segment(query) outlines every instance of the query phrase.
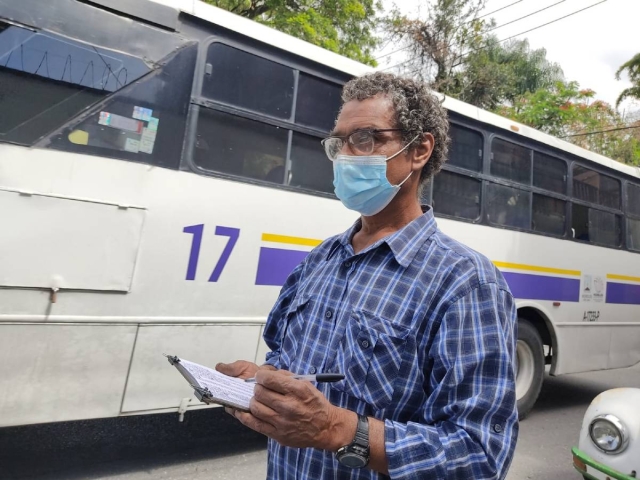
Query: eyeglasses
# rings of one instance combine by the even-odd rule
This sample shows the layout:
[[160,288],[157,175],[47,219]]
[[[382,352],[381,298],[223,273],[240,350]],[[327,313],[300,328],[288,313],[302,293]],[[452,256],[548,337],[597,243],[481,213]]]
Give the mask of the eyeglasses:
[[347,142],[355,154],[368,155],[373,153],[375,145],[376,135],[382,132],[403,131],[397,127],[392,129],[361,129],[353,132],[346,136],[331,136],[326,138],[321,141],[327,156],[333,162],[340,153]]

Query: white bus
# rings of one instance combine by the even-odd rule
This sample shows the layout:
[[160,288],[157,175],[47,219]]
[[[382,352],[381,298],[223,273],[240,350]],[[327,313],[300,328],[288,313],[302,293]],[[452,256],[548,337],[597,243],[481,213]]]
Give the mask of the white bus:
[[[0,427],[203,408],[161,353],[175,354],[206,365],[243,358],[261,363],[267,350],[260,337],[265,319],[288,273],[321,240],[348,228],[355,218],[332,194],[332,168],[319,143],[331,128],[339,108],[341,87],[351,77],[371,71],[368,67],[195,0],[20,0],[0,0]],[[517,397],[522,415],[534,405],[548,363],[551,375],[630,366],[640,361],[640,175],[639,171],[463,103],[447,98],[453,140],[449,162],[424,193],[424,202],[433,205],[441,229],[488,256],[502,270],[518,302],[519,322]]]

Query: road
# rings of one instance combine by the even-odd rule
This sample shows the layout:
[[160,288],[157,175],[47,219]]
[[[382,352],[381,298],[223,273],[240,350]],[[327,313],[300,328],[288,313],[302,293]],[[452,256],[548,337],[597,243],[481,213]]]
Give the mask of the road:
[[[249,480],[266,478],[265,438],[237,426],[236,421],[219,409],[187,412],[184,423],[178,423],[177,415],[153,415],[0,429],[0,479],[93,480],[97,479],[128,480]],[[571,464],[570,447],[576,443],[583,414],[592,399],[600,392],[610,388],[625,386],[640,387],[640,365],[627,369],[546,378],[537,406],[521,426],[521,433],[508,480],[521,480],[551,478],[578,478]]]

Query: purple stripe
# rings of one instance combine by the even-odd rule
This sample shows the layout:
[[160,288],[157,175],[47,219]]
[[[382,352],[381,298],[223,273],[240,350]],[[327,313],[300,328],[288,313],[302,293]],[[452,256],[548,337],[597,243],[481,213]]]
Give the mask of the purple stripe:
[[256,280],[256,285],[282,286],[295,267],[302,262],[309,252],[305,251],[261,247],[260,252]]
[[615,304],[623,304],[640,305],[640,285],[626,284],[611,282],[607,282],[607,292],[606,303]]
[[526,274],[509,272],[502,272],[515,298],[526,299],[578,302],[580,293],[580,279],[575,279],[541,275]]

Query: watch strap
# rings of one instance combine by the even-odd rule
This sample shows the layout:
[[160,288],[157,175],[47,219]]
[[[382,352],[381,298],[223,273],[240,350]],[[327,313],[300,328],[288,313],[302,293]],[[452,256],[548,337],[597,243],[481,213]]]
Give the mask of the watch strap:
[[365,448],[369,448],[369,430],[368,417],[358,414],[358,420],[357,427],[354,439],[352,443]]

